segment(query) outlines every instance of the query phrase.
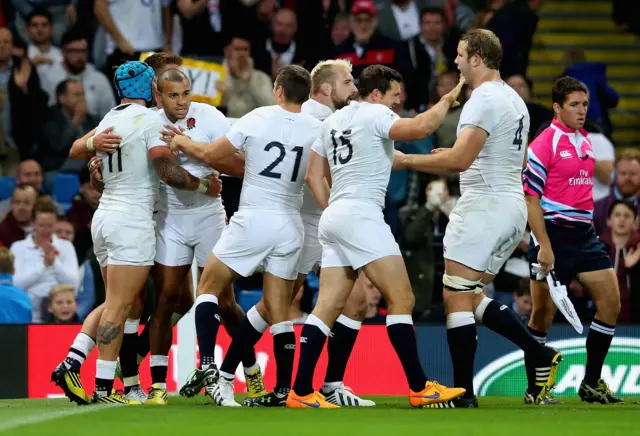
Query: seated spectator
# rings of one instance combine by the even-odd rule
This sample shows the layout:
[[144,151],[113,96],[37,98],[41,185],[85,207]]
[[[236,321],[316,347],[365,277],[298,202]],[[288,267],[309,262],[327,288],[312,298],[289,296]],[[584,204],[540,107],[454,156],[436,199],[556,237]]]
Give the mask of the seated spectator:
[[273,84],[270,77],[265,73],[254,68],[254,62],[250,55],[251,46],[248,40],[239,36],[231,39],[230,43],[225,49],[225,60],[223,64],[227,69],[228,73],[223,86],[223,104],[227,109],[227,117],[240,118],[256,108],[272,104],[272,94]]
[[87,111],[95,120],[99,120],[116,105],[112,89],[111,81],[101,72],[88,62],[88,43],[84,34],[80,29],[76,28],[70,30],[63,35],[61,45],[63,57],[63,61],[55,64],[41,75],[42,87],[49,97],[49,107],[57,104],[57,86],[66,79],[73,79],[82,83],[86,100]]
[[[469,99],[473,89],[471,85],[465,84],[460,101],[461,105],[449,110],[442,124],[435,133],[435,138],[437,143],[434,148],[452,148],[457,138],[457,129],[463,105]],[[438,101],[445,95],[454,89],[459,80],[457,73],[450,71],[439,75],[436,82],[436,94],[435,96]]]
[[519,287],[513,292],[513,300],[512,309],[515,314],[520,317],[521,320],[525,326],[528,322],[531,315],[532,303],[529,286],[529,279],[524,279],[521,283]]
[[331,27],[330,37],[331,41],[331,51],[346,41],[350,34],[349,19],[349,15],[345,13],[341,13],[336,16]]
[[74,196],[71,206],[66,215],[69,222],[73,225],[75,238],[73,240],[79,262],[83,263],[88,251],[92,251],[93,243],[91,232],[91,223],[93,215],[99,204],[101,193],[92,186],[89,172],[87,168],[79,173],[80,185],[79,193]]
[[638,229],[638,211],[637,206],[624,200],[615,200],[609,210],[607,222],[608,230],[601,234],[599,238],[607,246],[618,280],[620,292],[621,310],[617,322],[640,322],[640,233]]
[[63,60],[61,49],[52,44],[52,16],[48,9],[41,7],[35,7],[29,15],[27,31],[30,42],[27,49],[27,55],[31,62],[36,68],[40,75],[55,64]]
[[73,285],[67,284],[58,284],[51,288],[48,298],[43,301],[47,305],[43,323],[50,324],[80,324],[81,321],[77,313],[78,306]]
[[25,291],[16,287],[13,285],[14,263],[14,256],[8,248],[4,247],[0,247],[0,324],[30,324],[32,320],[32,307],[31,300]]
[[[76,311],[80,320],[84,320],[88,314],[92,311],[95,305],[95,278],[90,259],[83,255],[83,259],[79,266],[79,283],[75,299],[77,302],[77,307]],[[74,243],[75,231],[72,223],[68,221],[66,217],[62,216],[57,218],[55,233],[58,238]]]
[[45,1],[39,0],[13,0],[13,4],[16,10],[15,23],[16,29],[22,38],[26,39],[25,37],[28,33],[29,18],[34,10],[34,6],[38,4],[46,5],[45,8],[51,18],[50,22],[53,27],[53,39],[56,43],[60,41],[61,36],[68,27],[76,22],[77,16],[76,1],[62,0],[49,0]]
[[0,223],[0,243],[6,247],[10,247],[14,242],[22,240],[32,231],[33,225],[32,221],[34,208],[38,197],[38,193],[33,186],[26,184],[18,184],[14,190],[11,199],[11,210]]
[[23,288],[32,299],[33,323],[41,323],[43,319],[42,305],[50,290],[55,284],[71,284],[77,289],[79,279],[77,258],[73,246],[70,242],[60,239],[54,234],[57,212],[52,202],[40,200],[35,210],[34,217],[34,232],[21,241],[17,241],[10,247],[15,257],[15,271],[14,280],[17,286]]
[[517,92],[524,101],[529,112],[530,118],[529,143],[534,139],[541,126],[546,123],[546,128],[554,117],[554,112],[550,109],[536,103],[531,98],[533,83],[530,79],[520,74],[510,76],[506,79],[506,83]]
[[[30,159],[20,162],[17,170],[16,181],[17,184],[27,184],[33,186],[39,194],[49,192],[45,190],[43,181],[44,181],[42,169],[40,165],[37,161]],[[12,204],[11,199],[0,201],[0,217],[4,217],[12,208]],[[63,208],[59,204],[55,203],[59,214],[64,213]]]
[[82,85],[79,81],[71,79],[65,79],[57,85],[56,90],[57,103],[49,109],[48,119],[40,128],[39,146],[42,151],[39,161],[44,171],[44,182],[48,190],[52,190],[56,175],[60,172],[70,172],[77,173],[86,168],[86,161],[80,160],[73,160],[69,158],[69,151],[74,141],[83,136],[97,126],[95,119],[87,113],[87,103]]
[[606,231],[607,227],[607,219],[609,211],[615,200],[619,200],[624,199],[635,205],[636,209],[640,208],[640,152],[635,149],[629,148],[622,151],[616,160],[614,181],[608,196],[596,202],[594,208],[594,224],[596,232],[599,235]]
[[364,323],[373,324],[384,324],[386,317],[381,312],[379,306],[382,297],[380,292],[371,281],[367,278],[365,274],[361,274],[356,282],[355,286],[362,286],[365,290],[367,308],[365,315]]

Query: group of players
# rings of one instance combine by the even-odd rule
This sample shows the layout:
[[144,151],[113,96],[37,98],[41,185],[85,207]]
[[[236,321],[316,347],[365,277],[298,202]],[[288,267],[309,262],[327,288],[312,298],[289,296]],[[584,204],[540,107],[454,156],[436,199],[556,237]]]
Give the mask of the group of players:
[[[508,308],[481,294],[521,240],[529,217],[541,251],[531,253],[544,276],[554,265],[550,227],[564,224],[558,219],[576,216],[580,212],[546,211],[561,204],[546,193],[551,180],[558,141],[553,134],[552,150],[539,159],[547,144],[532,145],[525,180],[526,203],[521,179],[530,120],[526,106],[517,94],[500,79],[501,44],[493,33],[474,29],[461,38],[456,61],[462,77],[459,85],[429,110],[413,118],[401,119],[389,108],[399,103],[401,76],[391,68],[375,65],[364,69],[355,88],[350,63],[338,60],[320,62],[310,73],[297,65],[280,69],[273,88],[274,105],[256,109],[231,125],[213,106],[190,102],[190,81],[180,70],[180,57],[164,53],[120,66],[113,77],[122,103],[106,115],[96,130],[74,143],[72,157],[89,158],[94,184],[104,193],[92,222],[93,243],[106,285],[106,301],[87,317],[65,360],[53,371],[52,379],[75,403],[167,404],[166,380],[173,314],[189,311],[191,290],[185,284],[194,254],[202,272],[195,298],[195,320],[201,363],[180,391],[186,397],[205,391],[218,406],[238,407],[233,390],[234,373],[242,361],[247,381],[248,396],[244,405],[263,407],[323,408],[375,406],[343,386],[344,372],[362,321],[364,298],[353,284],[364,273],[388,302],[387,332],[407,378],[411,407],[478,407],[473,390],[473,363],[476,346],[476,320],[512,341],[524,351],[529,382],[524,401],[533,404],[555,403],[551,392],[562,357],[558,351],[544,345],[544,334],[551,322],[535,321],[530,332]],[[444,302],[447,315],[447,332],[456,388],[445,387],[427,377],[419,361],[412,317],[414,298],[400,250],[383,218],[384,199],[391,169],[408,169],[436,174],[460,172],[462,196],[450,217],[445,236]],[[461,115],[456,144],[450,150],[435,150],[431,155],[406,155],[394,150],[394,142],[424,139],[440,126],[466,81],[475,88]],[[586,401],[614,402],[614,397],[599,376],[609,345],[590,333],[607,331],[610,345],[614,323],[606,302],[596,301],[599,310],[586,343],[592,364],[580,395]],[[140,293],[154,263],[153,276],[158,294],[150,325],[152,387],[147,396],[138,384],[136,343],[140,316]],[[296,341],[292,324],[287,317],[292,297],[307,275],[317,264],[321,265],[319,300],[302,328],[298,371],[292,385]],[[568,97],[587,92],[575,84],[553,95],[557,119],[552,128],[564,132],[581,161],[593,171],[593,158],[586,135],[576,144],[581,125],[562,123],[563,110],[576,113],[586,110]],[[232,281],[258,271],[264,274],[263,299],[244,315],[234,299]],[[253,348],[270,325],[278,376],[273,390],[266,393]],[[216,172],[244,177],[239,208],[227,226]],[[79,375],[81,364],[97,343],[96,390],[91,400],[84,390]],[[221,321],[233,339],[220,368],[213,362],[216,338]],[[322,390],[315,391],[312,384],[316,364],[328,337],[329,366]],[[542,287],[534,301],[534,313],[553,313]],[[112,389],[119,354],[125,395]],[[601,272],[575,261],[563,275]],[[529,198],[540,198],[536,217]]]

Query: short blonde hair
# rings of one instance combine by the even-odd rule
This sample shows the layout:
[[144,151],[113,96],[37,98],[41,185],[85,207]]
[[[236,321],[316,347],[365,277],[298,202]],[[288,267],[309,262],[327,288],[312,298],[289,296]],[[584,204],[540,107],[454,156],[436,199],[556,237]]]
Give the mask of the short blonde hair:
[[4,247],[0,247],[0,274],[13,274],[14,270],[14,256],[12,252],[8,248]]
[[340,59],[335,60],[326,60],[319,63],[315,66],[311,72],[312,88],[312,93],[316,93],[319,92],[321,85],[327,83],[332,85],[335,81],[336,68],[343,68],[351,73],[353,68],[351,64],[348,60]]
[[63,292],[67,292],[70,291],[74,293],[74,298],[75,296],[75,289],[73,285],[71,284],[58,284],[53,286],[50,290],[49,295],[49,300],[51,301],[55,295]]

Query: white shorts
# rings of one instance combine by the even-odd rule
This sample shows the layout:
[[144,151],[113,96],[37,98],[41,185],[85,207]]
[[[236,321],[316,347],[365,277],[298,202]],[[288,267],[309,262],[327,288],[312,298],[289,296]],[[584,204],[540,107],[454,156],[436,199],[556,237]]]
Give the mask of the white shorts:
[[509,258],[522,238],[527,224],[527,208],[524,199],[511,197],[472,193],[461,197],[450,215],[443,242],[444,248],[444,258],[457,262],[477,271],[486,272],[495,275]]
[[307,274],[312,271],[315,267],[319,265],[322,257],[322,247],[319,240],[318,231],[320,217],[314,215],[310,215],[302,213],[301,215],[304,226],[304,242],[299,260],[297,266],[297,272],[300,274]]
[[199,267],[204,267],[211,252],[226,226],[226,216],[223,209],[219,210],[209,208],[191,213],[175,213],[160,211],[153,216],[156,223],[156,239],[157,243],[155,261],[160,264],[168,266],[192,265],[194,254]]
[[156,250],[155,224],[151,216],[147,219],[133,216],[122,212],[98,210],[93,215],[91,229],[95,255],[101,267],[109,265],[122,265],[145,266],[153,265]]
[[399,247],[393,236],[389,227],[385,222],[380,206],[371,203],[343,200],[332,203],[323,213],[319,227],[319,236],[322,247],[322,268],[350,266],[354,269],[358,269],[378,259],[388,256],[401,255]]
[[301,217],[297,214],[275,213],[271,211],[258,211],[244,209],[235,213],[213,249],[213,254],[222,262],[241,276],[248,277],[257,271],[269,273],[286,280],[294,280],[297,276],[296,268],[301,252],[304,235],[304,229]]

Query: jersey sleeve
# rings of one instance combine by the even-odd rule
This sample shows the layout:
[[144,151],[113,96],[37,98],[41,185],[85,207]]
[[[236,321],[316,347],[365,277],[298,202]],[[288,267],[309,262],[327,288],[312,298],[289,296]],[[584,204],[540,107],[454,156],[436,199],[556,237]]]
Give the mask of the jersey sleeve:
[[143,136],[148,150],[158,146],[166,146],[168,145],[161,140],[161,132],[164,127],[164,123],[161,117],[157,113],[153,113],[150,117],[143,132]]
[[548,172],[553,155],[552,144],[552,138],[543,133],[530,144],[528,150],[527,165],[523,175],[524,189],[525,194],[541,198],[543,194],[547,179]]
[[311,147],[311,150],[324,158],[327,158],[326,149],[325,151],[324,142],[326,135],[324,133],[327,127],[323,122],[319,130],[319,134],[317,138],[313,143]]
[[260,124],[262,120],[256,115],[254,110],[236,121],[230,128],[226,135],[227,138],[233,146],[239,150],[244,148],[247,139],[255,133],[256,129],[256,125]]
[[207,133],[207,141],[212,142],[220,138],[228,133],[230,129],[230,125],[229,121],[222,113],[212,106],[208,106],[206,111],[207,115],[207,123],[212,127]]
[[376,109],[371,109],[371,116],[370,120],[373,134],[384,139],[389,139],[389,132],[392,126],[400,117],[384,105],[378,104],[372,106]]
[[492,100],[486,92],[472,95],[469,101],[464,105],[459,122],[460,129],[463,129],[467,127],[477,127],[483,129],[489,134],[493,131],[496,125],[498,115],[493,106]]

